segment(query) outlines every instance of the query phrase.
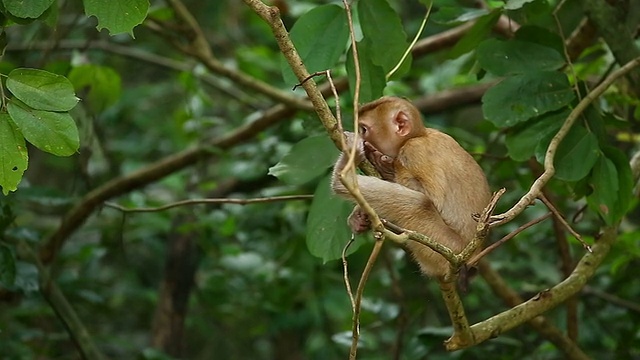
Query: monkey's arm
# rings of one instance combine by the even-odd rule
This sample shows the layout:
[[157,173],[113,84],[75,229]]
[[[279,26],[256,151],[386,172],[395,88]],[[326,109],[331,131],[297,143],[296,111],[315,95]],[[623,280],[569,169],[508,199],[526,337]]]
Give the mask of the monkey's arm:
[[[432,201],[423,193],[412,190],[397,183],[393,183],[369,176],[357,175],[357,181],[362,195],[379,216],[402,227],[420,232],[446,245],[456,248],[461,247],[464,243],[458,234],[454,231],[444,222],[435,208]],[[341,154],[334,168],[331,184],[334,192],[348,200],[356,201],[340,180],[340,172],[346,164],[347,158],[345,154]]]

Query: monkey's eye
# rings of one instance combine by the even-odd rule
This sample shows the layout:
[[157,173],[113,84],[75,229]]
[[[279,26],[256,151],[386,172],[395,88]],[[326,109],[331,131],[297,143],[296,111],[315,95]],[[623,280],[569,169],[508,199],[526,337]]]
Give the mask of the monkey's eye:
[[367,129],[364,125],[360,125],[359,127],[359,131],[360,135],[365,135],[367,131]]

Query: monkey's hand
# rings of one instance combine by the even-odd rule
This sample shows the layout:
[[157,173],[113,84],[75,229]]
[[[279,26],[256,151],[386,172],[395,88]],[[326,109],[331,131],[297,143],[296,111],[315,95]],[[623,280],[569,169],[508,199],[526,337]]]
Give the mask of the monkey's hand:
[[[358,142],[356,147],[356,151],[355,164],[358,165],[365,159],[364,141],[359,137]],[[344,131],[345,142],[347,147],[344,152],[348,155],[351,149],[356,138],[356,135],[352,132]]]
[[382,179],[384,180],[393,182],[395,178],[394,159],[391,157],[384,154],[379,151],[371,144],[365,141],[364,144],[364,152],[366,157],[372,164],[380,174]]
[[369,217],[359,206],[356,206],[351,213],[348,218],[348,223],[353,233],[358,234],[368,231],[370,229],[371,225]]

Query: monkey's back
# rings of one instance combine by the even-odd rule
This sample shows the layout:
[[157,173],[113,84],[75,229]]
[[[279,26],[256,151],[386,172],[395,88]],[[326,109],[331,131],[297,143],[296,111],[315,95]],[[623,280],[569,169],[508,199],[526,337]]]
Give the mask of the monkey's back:
[[452,137],[435,129],[425,128],[424,136],[413,138],[407,141],[402,147],[394,164],[396,175],[395,181],[400,184],[424,193],[430,198],[445,222],[463,238],[468,242],[474,235],[477,224],[471,215],[481,212],[490,200],[490,192],[486,177],[482,169],[469,153],[462,148]]

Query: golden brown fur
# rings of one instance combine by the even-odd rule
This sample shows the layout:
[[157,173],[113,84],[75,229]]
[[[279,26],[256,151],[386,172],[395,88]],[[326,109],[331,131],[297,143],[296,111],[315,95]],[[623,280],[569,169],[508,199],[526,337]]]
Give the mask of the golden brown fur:
[[[423,127],[418,110],[409,102],[400,98],[386,97],[361,107],[359,116],[364,140],[379,151],[377,160],[383,155],[387,156],[384,161],[374,161],[374,165],[385,174],[386,181],[373,177],[359,175],[357,179],[363,195],[380,217],[384,218],[402,227],[420,232],[458,252],[472,239],[475,233],[476,223],[471,215],[480,213],[489,201],[490,193],[486,178],[479,165],[452,137],[437,130]],[[427,247],[416,242],[410,242],[407,249],[415,258],[424,273],[436,277],[441,277],[447,272],[448,264],[444,258]],[[337,194],[352,198],[340,181],[337,173],[345,166],[346,158],[342,154],[334,169],[332,187]],[[365,152],[363,144],[358,160],[364,160]]]

